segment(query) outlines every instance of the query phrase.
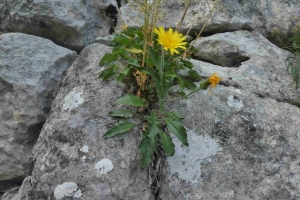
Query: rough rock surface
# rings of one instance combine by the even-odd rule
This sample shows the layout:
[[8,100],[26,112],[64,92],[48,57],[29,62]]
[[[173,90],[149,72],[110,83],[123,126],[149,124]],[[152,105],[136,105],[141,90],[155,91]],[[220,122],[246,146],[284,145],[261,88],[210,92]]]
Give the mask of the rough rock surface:
[[[236,87],[244,91],[250,91],[262,97],[270,97],[278,101],[286,101],[293,104],[300,105],[300,96],[299,89],[295,90],[295,85],[292,80],[292,76],[288,73],[285,64],[285,58],[288,56],[289,52],[278,48],[261,35],[254,32],[240,31],[218,34],[197,40],[194,46],[200,51],[194,55],[196,59],[207,61],[223,67],[221,68],[213,66],[207,68],[205,73],[198,67],[200,73],[208,76],[214,72],[218,72],[223,78],[223,84]],[[195,60],[194,62],[195,67],[200,65]]]
[[113,0],[104,1],[92,0],[28,0],[23,1],[19,0],[15,1],[7,0],[2,0],[0,3],[0,30],[14,32],[18,32],[35,35],[50,39],[56,43],[78,52],[88,45],[94,42],[97,37],[109,35],[114,27],[117,10],[117,2]]
[[300,137],[300,108],[285,102],[284,98],[293,101],[299,100],[300,93],[292,83],[290,74],[285,70],[284,61],[286,53],[269,42],[259,34],[245,31],[238,31],[230,33],[218,34],[203,39],[196,45],[206,58],[217,63],[219,59],[227,58],[219,63],[229,63],[236,60],[236,56],[225,56],[229,55],[241,55],[249,57],[248,61],[242,62],[240,66],[234,68],[230,66],[224,67],[200,61],[193,60],[195,67],[204,77],[218,71],[223,80],[220,85],[215,88],[211,95],[206,91],[199,92],[187,100],[183,100],[172,105],[170,109],[176,109],[187,116],[184,123],[188,131],[189,147],[181,147],[179,142],[174,138],[176,146],[176,152],[174,157],[168,158],[163,170],[165,175],[161,180],[162,187],[159,196],[163,200],[182,199],[186,200],[227,199],[270,199],[275,200],[290,199],[300,199],[299,185],[300,181],[299,153]]
[[110,47],[99,44],[94,44],[85,48],[81,53],[78,58],[69,69],[65,80],[52,106],[51,113],[44,126],[33,151],[35,163],[31,181],[32,186],[30,190],[21,195],[22,198],[28,200],[50,200],[66,198],[75,198],[90,200],[96,200],[103,199],[107,200],[126,199],[138,199],[149,200],[153,198],[152,193],[148,187],[148,175],[147,171],[140,171],[137,153],[137,146],[139,142],[139,130],[135,129],[129,133],[112,139],[103,139],[103,134],[118,121],[108,116],[108,112],[119,107],[115,105],[115,101],[123,94],[123,86],[114,81],[102,82],[98,78],[98,74],[102,69],[99,68],[99,62],[102,56],[107,52],[111,50]]
[[55,97],[67,69],[77,57],[77,53],[61,47],[46,39],[18,33],[7,33],[0,36],[0,192],[4,192],[15,184],[21,184],[24,178],[31,173],[33,164],[31,154],[32,149],[49,112],[51,104]]
[[26,177],[23,182],[21,187],[14,187],[10,189],[4,193],[1,200],[21,200],[22,196],[21,195],[27,192],[28,192],[31,187],[31,176],[27,177]]
[[[277,32],[285,37],[294,33],[292,32],[300,32],[300,4],[299,0],[250,0],[252,1],[244,0],[220,0],[222,9],[214,14],[208,22],[203,34],[219,33],[238,30],[257,30],[265,37],[274,39],[272,32]],[[207,16],[209,12],[209,8],[207,5],[206,0],[199,0],[195,1],[191,0],[191,3],[181,27],[183,30],[187,30],[192,26],[191,36],[195,36],[194,33],[199,31],[202,27],[204,23],[203,16]],[[163,9],[166,9],[166,15],[160,22],[163,26],[170,27],[176,27],[180,19],[184,9],[184,1],[176,0],[171,0],[167,5],[163,5]],[[143,20],[140,13],[130,7],[128,3],[120,9],[122,13],[122,18],[119,18],[118,22],[118,26],[121,26],[124,22],[132,26],[139,26],[139,24],[143,24]]]

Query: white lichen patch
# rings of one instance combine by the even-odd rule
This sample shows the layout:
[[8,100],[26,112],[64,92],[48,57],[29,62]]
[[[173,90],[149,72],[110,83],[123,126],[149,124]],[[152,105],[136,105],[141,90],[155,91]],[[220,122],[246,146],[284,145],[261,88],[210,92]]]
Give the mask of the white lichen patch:
[[113,169],[113,163],[108,159],[102,159],[102,160],[98,162],[95,166],[95,169],[98,171],[96,172],[100,172],[100,174],[106,174]]
[[81,197],[81,190],[78,190],[78,187],[76,183],[72,182],[65,182],[61,185],[59,185],[55,188],[54,192],[54,196],[56,200],[59,200],[64,198],[65,197],[74,197],[78,198]]
[[197,135],[193,130],[189,130],[187,133],[189,143],[188,147],[184,146],[182,147],[181,143],[178,138],[174,136],[173,141],[175,145],[175,152],[174,156],[166,158],[170,168],[171,174],[177,174],[180,179],[193,183],[198,183],[200,178],[201,172],[201,163],[209,161],[211,157],[217,154],[222,149],[214,139],[209,136]]
[[88,153],[89,149],[89,147],[85,145],[79,150],[84,153]]
[[84,99],[80,96],[84,93],[82,92],[77,92],[75,87],[71,92],[68,93],[64,99],[63,109],[64,111],[69,109],[69,111],[77,107],[84,102]]
[[243,100],[241,100],[234,96],[229,96],[227,102],[228,105],[233,108],[239,111],[244,105],[242,101]]

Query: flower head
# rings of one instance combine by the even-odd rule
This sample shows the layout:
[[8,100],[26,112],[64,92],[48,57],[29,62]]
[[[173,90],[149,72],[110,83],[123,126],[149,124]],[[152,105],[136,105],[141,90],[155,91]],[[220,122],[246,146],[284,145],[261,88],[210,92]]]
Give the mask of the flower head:
[[212,90],[213,89],[214,89],[219,82],[220,80],[221,82],[222,78],[216,75],[218,73],[213,73],[208,79],[210,83],[210,89],[209,94],[211,94]]
[[171,55],[173,55],[175,51],[175,53],[179,54],[179,52],[175,49],[179,48],[186,49],[185,44],[188,42],[182,42],[187,38],[181,34],[177,32],[178,31],[173,32],[173,29],[169,28],[168,32],[167,30],[166,32],[162,26],[158,26],[160,27],[154,29],[154,31],[158,36],[158,40],[159,44],[161,44],[165,50],[170,50]]
[[222,78],[216,75],[218,73],[216,73],[212,74],[209,78],[209,82],[211,83],[211,88],[215,88],[216,86],[219,82],[220,80],[221,82]]

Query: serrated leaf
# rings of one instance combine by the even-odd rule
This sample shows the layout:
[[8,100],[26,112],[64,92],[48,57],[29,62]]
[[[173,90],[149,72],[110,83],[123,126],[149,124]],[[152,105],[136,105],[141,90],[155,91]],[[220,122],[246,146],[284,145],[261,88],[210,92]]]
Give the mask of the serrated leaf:
[[162,132],[160,128],[159,127],[160,122],[157,117],[154,111],[153,110],[149,116],[145,116],[145,118],[148,122],[148,126],[146,132],[147,130],[147,137],[149,137],[151,146],[156,152],[157,146],[157,135]]
[[135,113],[130,110],[123,109],[119,109],[121,110],[112,111],[108,113],[110,116],[117,117],[122,117],[127,118],[132,117]]
[[98,78],[102,78],[104,80],[102,81],[106,81],[107,80],[115,74],[114,72],[114,68],[118,68],[117,67],[115,64],[114,66],[112,66],[102,71]]
[[145,132],[144,131],[142,138],[142,139],[138,147],[139,151],[141,155],[140,164],[140,168],[143,170],[147,168],[149,166],[153,159],[154,150],[152,148],[150,144],[150,139],[147,137]]
[[184,87],[185,87],[190,90],[195,90],[197,87],[192,81],[185,79],[184,80]]
[[190,77],[199,81],[202,80],[201,76],[198,74],[199,73],[194,70],[189,70],[188,72]]
[[138,106],[136,107],[144,106],[144,101],[137,96],[133,95],[127,95],[125,96],[120,98],[115,102],[117,103],[127,105]]
[[189,61],[187,60],[181,59],[179,60],[183,63],[184,67],[191,69],[193,68],[193,64]]
[[123,122],[125,123],[121,123],[113,127],[106,132],[103,136],[104,138],[108,138],[113,137],[117,135],[125,132],[128,131],[135,126],[137,125],[133,123]]
[[126,51],[128,51],[132,53],[143,53],[143,50],[134,48],[130,49],[126,49]]
[[162,146],[167,156],[173,156],[175,152],[175,146],[170,136],[164,132],[162,133],[161,133],[160,137],[162,144]]
[[168,117],[164,119],[167,125],[168,131],[174,133],[178,138],[184,145],[188,146],[188,144],[186,130],[183,126],[181,121],[179,119],[171,118],[173,117]]

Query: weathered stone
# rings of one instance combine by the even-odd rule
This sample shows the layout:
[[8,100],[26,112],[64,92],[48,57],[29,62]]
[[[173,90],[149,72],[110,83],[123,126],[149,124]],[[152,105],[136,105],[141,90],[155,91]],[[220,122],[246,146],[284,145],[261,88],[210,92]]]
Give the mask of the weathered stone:
[[[297,0],[250,0],[221,0],[218,7],[222,6],[222,9],[214,13],[208,22],[204,30],[204,35],[208,35],[216,33],[220,33],[239,30],[254,30],[259,31],[264,37],[271,38],[276,42],[273,33],[277,32],[277,36],[285,38],[296,32],[300,33],[300,2]],[[206,0],[199,0],[195,1],[191,0],[191,3],[181,27],[182,32],[186,32],[191,26],[192,28],[190,34],[191,36],[195,36],[194,32],[199,32],[204,23],[203,17],[209,15],[209,7]],[[162,10],[166,10],[166,15],[161,20],[159,24],[168,27],[176,27],[179,22],[185,6],[184,1],[176,0],[172,0],[167,3],[162,5]],[[118,25],[119,27],[126,23],[130,26],[141,26],[138,24],[143,24],[142,14],[128,4],[127,4],[120,8],[122,14],[122,18],[118,18]]]
[[50,39],[56,43],[78,52],[88,45],[94,42],[96,37],[109,35],[115,25],[117,10],[117,4],[115,0],[102,1],[92,0],[47,0],[35,1],[29,0],[23,1],[19,0],[15,1],[7,0],[2,0],[0,4],[0,30],[25,33],[39,36]]
[[29,191],[29,190],[31,186],[31,176],[27,177],[26,177],[23,182],[21,187],[14,187],[10,189],[4,193],[1,200],[21,200],[21,195]]
[[17,195],[20,188],[19,186],[15,187],[14,187],[5,192],[1,198],[1,200],[14,200],[14,199]]
[[200,40],[196,45],[200,50],[199,55],[203,53],[206,59],[216,62],[223,58],[227,58],[219,63],[229,63],[231,57],[234,61],[235,56],[225,56],[230,54],[248,56],[249,60],[242,62],[240,66],[234,68],[230,66],[224,67],[200,61],[193,61],[196,69],[205,77],[217,71],[223,79],[220,85],[215,88],[211,95],[206,91],[200,91],[187,100],[173,103],[170,107],[177,110],[186,115],[184,123],[188,131],[190,147],[181,147],[179,142],[174,138],[176,149],[175,156],[168,158],[163,170],[165,177],[161,177],[161,190],[159,196],[162,200],[184,199],[189,200],[212,199],[270,199],[274,200],[291,199],[300,199],[299,187],[300,181],[299,155],[300,109],[293,105],[283,102],[286,98],[292,101],[299,100],[299,89],[295,89],[290,75],[286,70],[284,63],[286,52],[273,45],[259,34],[245,31],[239,31],[231,33],[217,34]]
[[229,86],[233,86],[245,91],[253,92],[261,97],[270,97],[279,101],[286,101],[296,105],[300,103],[300,96],[299,89],[296,90],[291,74],[287,70],[285,63],[285,58],[288,56],[289,52],[278,48],[258,33],[243,31],[238,31],[221,34],[218,34],[198,40],[194,45],[200,51],[195,54],[195,58],[202,60],[208,61],[217,65],[225,66],[220,68],[213,65],[204,69],[201,67],[203,62],[193,61],[196,68],[202,75],[208,76],[214,72],[218,72],[223,78],[223,84]]
[[123,95],[123,85],[112,81],[103,82],[98,79],[99,72],[105,68],[99,68],[99,62],[102,56],[111,50],[111,48],[100,44],[94,44],[85,48],[81,53],[78,58],[69,69],[67,76],[52,106],[51,113],[44,126],[33,151],[35,162],[34,170],[32,174],[32,186],[29,192],[22,194],[21,197],[27,200],[36,200],[70,198],[74,198],[79,196],[83,199],[93,200],[103,199],[107,200],[126,199],[138,199],[149,200],[154,197],[148,187],[148,175],[147,171],[140,171],[137,151],[137,147],[140,139],[140,132],[136,127],[129,133],[110,139],[103,139],[103,135],[108,129],[116,124],[120,120],[107,116],[109,111],[119,108],[121,106],[116,106],[115,101]]
[[51,104],[55,97],[67,69],[77,57],[77,53],[61,47],[46,39],[28,35],[16,33],[7,33],[0,36],[0,139],[0,192],[3,192],[16,184],[20,185],[25,177],[30,175],[33,166],[31,152],[49,112]]

